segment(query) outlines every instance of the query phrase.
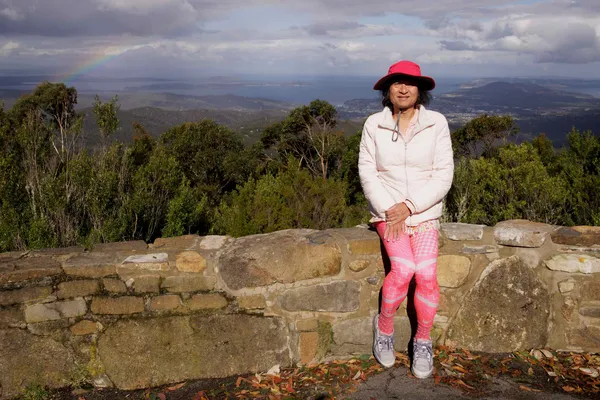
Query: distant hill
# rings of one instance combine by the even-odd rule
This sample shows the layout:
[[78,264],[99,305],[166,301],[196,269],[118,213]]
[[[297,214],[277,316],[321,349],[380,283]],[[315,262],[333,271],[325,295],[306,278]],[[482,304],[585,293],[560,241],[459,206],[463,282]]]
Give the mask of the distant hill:
[[468,89],[464,89],[436,96],[435,101],[436,107],[443,109],[447,107],[453,110],[460,108],[515,112],[519,114],[529,114],[529,111],[550,111],[555,112],[577,110],[588,108],[600,108],[600,98],[584,94],[565,91],[529,83],[514,83],[499,81]]

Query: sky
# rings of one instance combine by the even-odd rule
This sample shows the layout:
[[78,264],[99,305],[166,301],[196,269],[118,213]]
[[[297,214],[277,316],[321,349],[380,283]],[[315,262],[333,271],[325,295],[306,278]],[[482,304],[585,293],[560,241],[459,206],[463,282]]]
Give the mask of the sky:
[[0,0],[0,74],[42,72],[64,79],[85,76],[199,77],[248,75],[271,76],[383,76],[393,62],[404,59],[419,62],[425,75],[440,77],[521,76],[556,76],[600,78],[600,0],[262,0]]

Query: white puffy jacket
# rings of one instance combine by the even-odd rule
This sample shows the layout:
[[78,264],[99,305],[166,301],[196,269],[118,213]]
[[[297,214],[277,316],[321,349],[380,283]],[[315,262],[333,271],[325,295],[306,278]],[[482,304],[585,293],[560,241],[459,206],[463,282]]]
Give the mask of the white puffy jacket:
[[447,120],[443,115],[420,106],[413,136],[406,141],[401,134],[394,143],[392,136],[396,125],[390,109],[386,106],[383,111],[371,115],[365,122],[362,134],[359,157],[359,173],[361,182],[372,216],[371,222],[385,220],[385,211],[400,202],[405,202],[413,214],[406,219],[407,226],[415,226],[422,222],[439,218],[442,214],[442,201],[451,187],[454,167],[451,139]]

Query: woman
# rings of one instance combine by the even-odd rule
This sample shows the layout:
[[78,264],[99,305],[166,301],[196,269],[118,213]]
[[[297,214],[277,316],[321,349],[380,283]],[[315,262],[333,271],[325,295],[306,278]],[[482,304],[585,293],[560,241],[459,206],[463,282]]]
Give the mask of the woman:
[[416,334],[413,341],[413,361],[411,369],[415,377],[426,378],[433,373],[433,354],[430,334],[439,301],[439,287],[437,283],[436,270],[438,247],[439,218],[442,214],[442,201],[450,188],[453,175],[453,155],[447,119],[439,113],[424,109],[430,98],[429,91],[436,87],[433,78],[422,76],[419,65],[409,61],[400,61],[390,67],[388,73],[375,84],[374,89],[382,92],[384,109],[368,118],[364,124],[359,155],[359,171],[361,182],[372,216],[371,220],[382,240],[391,262],[391,270],[383,282],[381,311],[374,319],[374,340],[373,349],[376,359],[385,367],[392,367],[395,361],[393,320],[396,310],[407,295],[409,284],[414,274],[416,280],[415,303],[418,323]]

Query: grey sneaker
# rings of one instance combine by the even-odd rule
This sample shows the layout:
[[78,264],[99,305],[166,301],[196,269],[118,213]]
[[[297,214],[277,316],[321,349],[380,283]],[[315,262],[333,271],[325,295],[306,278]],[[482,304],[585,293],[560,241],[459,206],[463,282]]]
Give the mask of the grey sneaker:
[[373,352],[375,357],[380,364],[384,367],[388,368],[393,366],[395,362],[394,339],[394,335],[388,335],[382,334],[379,330],[378,326],[379,314],[374,318],[373,325]]
[[432,375],[433,371],[433,357],[432,342],[431,340],[415,339],[413,343],[413,360],[411,370],[414,376],[421,379],[425,379]]

